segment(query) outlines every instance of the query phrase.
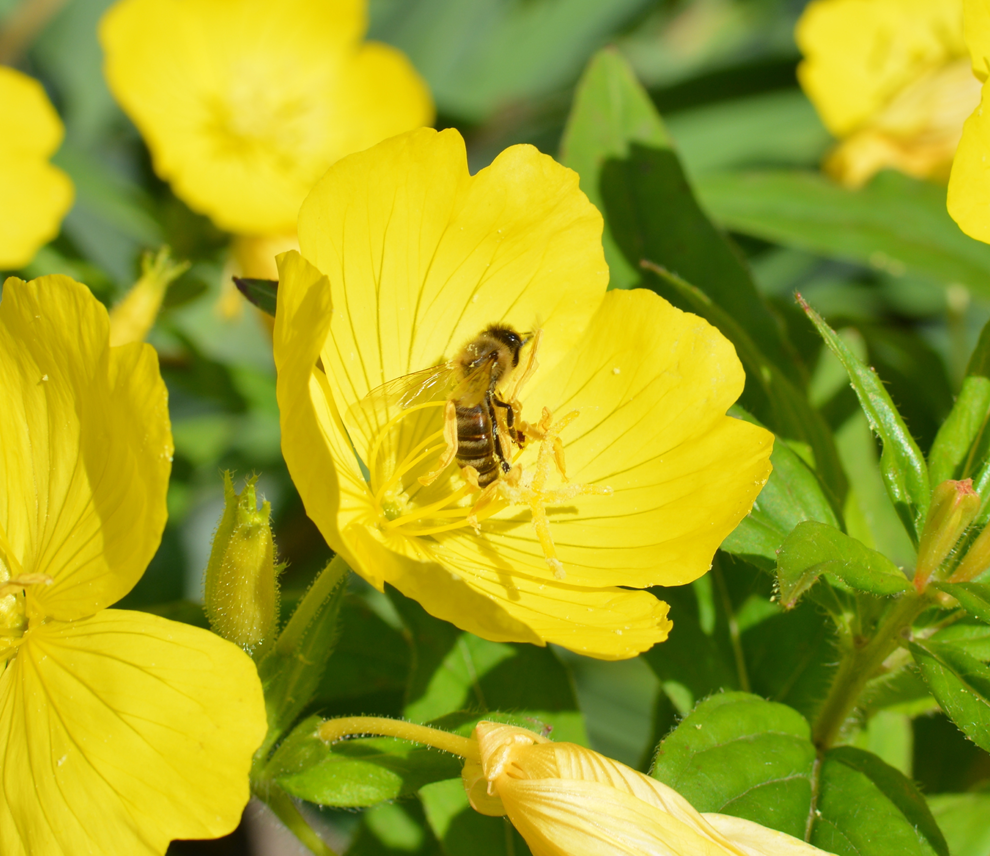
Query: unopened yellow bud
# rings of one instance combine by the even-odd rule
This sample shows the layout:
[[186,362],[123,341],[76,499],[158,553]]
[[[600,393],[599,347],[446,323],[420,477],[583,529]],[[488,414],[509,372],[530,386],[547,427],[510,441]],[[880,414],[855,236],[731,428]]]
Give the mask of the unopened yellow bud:
[[146,253],[142,260],[142,275],[126,295],[110,312],[110,345],[114,346],[143,341],[156,319],[168,285],[189,268],[189,262],[176,263],[171,260],[169,248],[163,247],[154,255]]
[[980,497],[973,489],[971,479],[961,481],[947,480],[938,485],[933,492],[932,499],[919,545],[918,560],[914,582],[916,589],[922,591],[978,513],[981,505]]
[[205,577],[204,603],[211,626],[220,635],[254,654],[273,639],[277,620],[279,595],[277,577],[282,567],[276,565],[274,543],[270,525],[270,503],[264,501],[258,509],[255,486],[258,476],[249,479],[240,495],[235,492],[230,473],[224,472],[225,509],[216,532]]

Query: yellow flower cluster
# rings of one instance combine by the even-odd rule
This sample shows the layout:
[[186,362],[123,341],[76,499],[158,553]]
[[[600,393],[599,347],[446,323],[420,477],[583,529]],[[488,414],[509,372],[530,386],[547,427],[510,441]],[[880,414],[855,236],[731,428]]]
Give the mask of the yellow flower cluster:
[[963,35],[963,0],[812,0],[797,25],[796,38],[804,57],[799,69],[799,80],[830,131],[841,141],[825,162],[825,169],[844,184],[857,188],[882,169],[892,168],[920,178],[946,179],[961,135],[963,122],[979,100],[979,83],[971,71]]
[[91,853],[161,854],[172,838],[214,837],[232,831],[248,798],[247,775],[252,755],[266,732],[266,717],[260,683],[250,659],[235,646],[201,629],[142,613],[109,608],[135,585],[158,546],[166,516],[165,501],[172,451],[166,392],[152,347],[139,343],[111,347],[108,313],[82,284],[52,275],[29,282],[8,278],[0,303],[0,383],[5,395],[0,417],[0,659],[0,769],[4,795],[0,808],[0,851],[6,856]]

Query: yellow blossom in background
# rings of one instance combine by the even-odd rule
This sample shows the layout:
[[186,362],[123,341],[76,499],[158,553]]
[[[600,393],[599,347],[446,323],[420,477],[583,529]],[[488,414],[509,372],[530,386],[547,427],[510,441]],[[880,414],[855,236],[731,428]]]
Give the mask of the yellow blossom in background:
[[0,804],[0,851],[6,856],[45,854],[162,854],[170,839],[216,837],[235,829],[248,798],[248,773],[252,755],[266,732],[266,718],[259,679],[250,659],[235,646],[206,631],[144,613],[108,608],[134,587],[158,546],[166,517],[165,501],[172,451],[166,392],[152,347],[137,343],[111,348],[108,314],[84,286],[60,275],[27,282],[7,279],[0,304],[0,383],[5,395],[0,415],[0,663],[0,772],[4,797]]
[[990,137],[990,113],[987,109],[988,101],[987,81],[990,70],[990,4],[985,0],[965,0],[965,38],[971,59],[973,72],[983,86],[979,105],[965,123],[962,138],[953,164],[949,183],[947,205],[950,214],[965,233],[984,242],[990,242]]
[[484,815],[507,816],[536,856],[769,856],[811,856],[826,852],[786,834],[737,817],[712,813],[701,814],[673,789],[622,764],[576,744],[555,743],[527,729],[481,721],[473,732],[480,751],[480,761],[468,760],[463,769],[463,782],[473,807]]
[[919,178],[946,180],[965,120],[979,100],[979,83],[972,74],[963,37],[963,0],[812,0],[797,24],[796,39],[805,58],[798,68],[799,80],[830,132],[841,141],[825,161],[825,170],[847,186],[859,187],[880,170],[891,168]]
[[315,181],[340,157],[370,146],[387,137],[432,122],[434,109],[426,86],[401,51],[382,44],[362,41],[367,25],[367,0],[194,0],[120,0],[101,20],[100,37],[105,53],[105,73],[110,89],[148,143],[156,171],[190,207],[209,216],[220,228],[242,235],[274,235],[293,232],[300,204]]
[[57,236],[63,218],[71,206],[74,195],[72,183],[66,174],[47,161],[58,148],[64,135],[62,123],[39,83],[18,71],[0,65],[0,209],[0,270],[14,270],[27,265],[41,246]]
[[[630,658],[668,636],[667,606],[641,587],[685,584],[708,572],[715,549],[748,511],[769,474],[772,434],[724,414],[743,389],[744,374],[733,347],[715,328],[644,290],[606,292],[608,272],[602,249],[602,217],[578,188],[578,176],[530,146],[513,146],[475,176],[469,175],[463,139],[456,131],[421,130],[401,135],[339,162],[322,178],[300,210],[300,251],[282,255],[274,344],[284,457],[309,514],[333,549],[379,590],[389,583],[438,617],[493,641],[553,642],[600,659]],[[515,478],[500,479],[490,503],[477,509],[478,493],[453,464],[424,486],[444,450],[444,399],[389,411],[375,421],[376,387],[454,358],[462,346],[493,322],[529,332],[520,366],[539,348],[535,372],[517,392],[523,421],[547,428],[544,441],[531,441],[513,461]]]

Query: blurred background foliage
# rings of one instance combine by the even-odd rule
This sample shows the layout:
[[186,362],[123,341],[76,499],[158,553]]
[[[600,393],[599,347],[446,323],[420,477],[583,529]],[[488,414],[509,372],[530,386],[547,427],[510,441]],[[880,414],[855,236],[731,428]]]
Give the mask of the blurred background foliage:
[[[896,560],[910,558],[910,547],[887,502],[875,464],[879,451],[843,373],[794,304],[793,291],[800,292],[880,374],[924,452],[949,410],[980,330],[990,316],[990,247],[965,238],[945,214],[945,189],[886,172],[858,195],[839,189],[816,171],[832,141],[796,82],[793,27],[805,4],[794,0],[371,0],[370,37],[402,48],[428,81],[438,106],[438,127],[458,127],[467,139],[472,172],[483,167],[508,144],[529,143],[573,166],[588,154],[561,144],[579,76],[597,50],[610,44],[625,58],[660,113],[677,156],[702,206],[730,234],[733,249],[746,260],[757,290],[782,320],[788,347],[802,358],[788,369],[834,432],[839,459],[875,545]],[[289,565],[283,580],[283,609],[289,609],[331,554],[303,510],[281,458],[271,343],[266,327],[246,304],[235,318],[220,318],[216,306],[228,264],[228,237],[177,199],[153,173],[144,143],[110,96],[102,76],[96,25],[110,0],[47,0],[34,31],[0,41],[1,59],[41,79],[66,125],[65,141],[53,160],[72,177],[78,195],[59,236],[20,275],[64,273],[84,282],[109,306],[119,299],[137,276],[141,251],[167,244],[192,267],[172,285],[150,340],[158,350],[169,393],[176,451],[169,497],[169,521],[158,556],[124,605],[201,623],[201,578],[222,504],[221,470],[260,474],[258,489],[272,504],[278,549]],[[644,770],[656,741],[715,685],[752,691],[804,711],[820,696],[833,659],[829,625],[809,602],[786,614],[769,602],[773,580],[745,562],[721,555],[712,574],[684,589],[664,592],[677,626],[670,641],[634,661],[607,664],[566,654],[551,657],[560,673],[561,710],[581,708],[591,743],[598,750]],[[990,842],[963,829],[989,800],[990,757],[965,740],[918,686],[894,686],[856,740],[920,783],[946,830],[953,856],[988,856]],[[343,613],[344,631],[314,711],[410,714],[410,663],[423,663],[425,639],[441,639],[441,656],[455,645],[415,604],[371,592],[355,577]],[[436,853],[458,854],[454,833],[444,836],[443,794],[434,793],[422,802],[387,804],[364,816],[331,812],[337,834],[355,835],[354,853]],[[617,247],[610,258],[614,287],[644,284],[646,276]],[[488,706],[527,710],[526,699],[505,697],[505,676],[493,677]],[[661,236],[674,227],[641,199],[640,217]],[[544,654],[488,643],[494,663]],[[0,30],[18,19],[18,0],[0,0]],[[990,636],[974,624],[971,648],[990,660]],[[245,852],[240,834],[209,846],[209,852]],[[420,714],[427,719],[454,711],[463,699],[452,698]],[[601,187],[583,186],[595,202],[608,206]],[[740,640],[747,667],[740,672],[733,640]],[[491,852],[510,852],[512,843],[501,842]],[[407,630],[423,621],[415,640]]]

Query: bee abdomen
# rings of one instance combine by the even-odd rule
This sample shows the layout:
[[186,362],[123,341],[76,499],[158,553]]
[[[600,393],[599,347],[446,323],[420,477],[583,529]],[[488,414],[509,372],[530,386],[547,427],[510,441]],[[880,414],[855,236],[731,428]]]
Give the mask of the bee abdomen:
[[484,406],[456,407],[458,442],[456,456],[458,464],[462,466],[472,466],[477,471],[479,484],[483,487],[493,482],[498,476],[498,461],[495,453],[494,438],[490,419]]

